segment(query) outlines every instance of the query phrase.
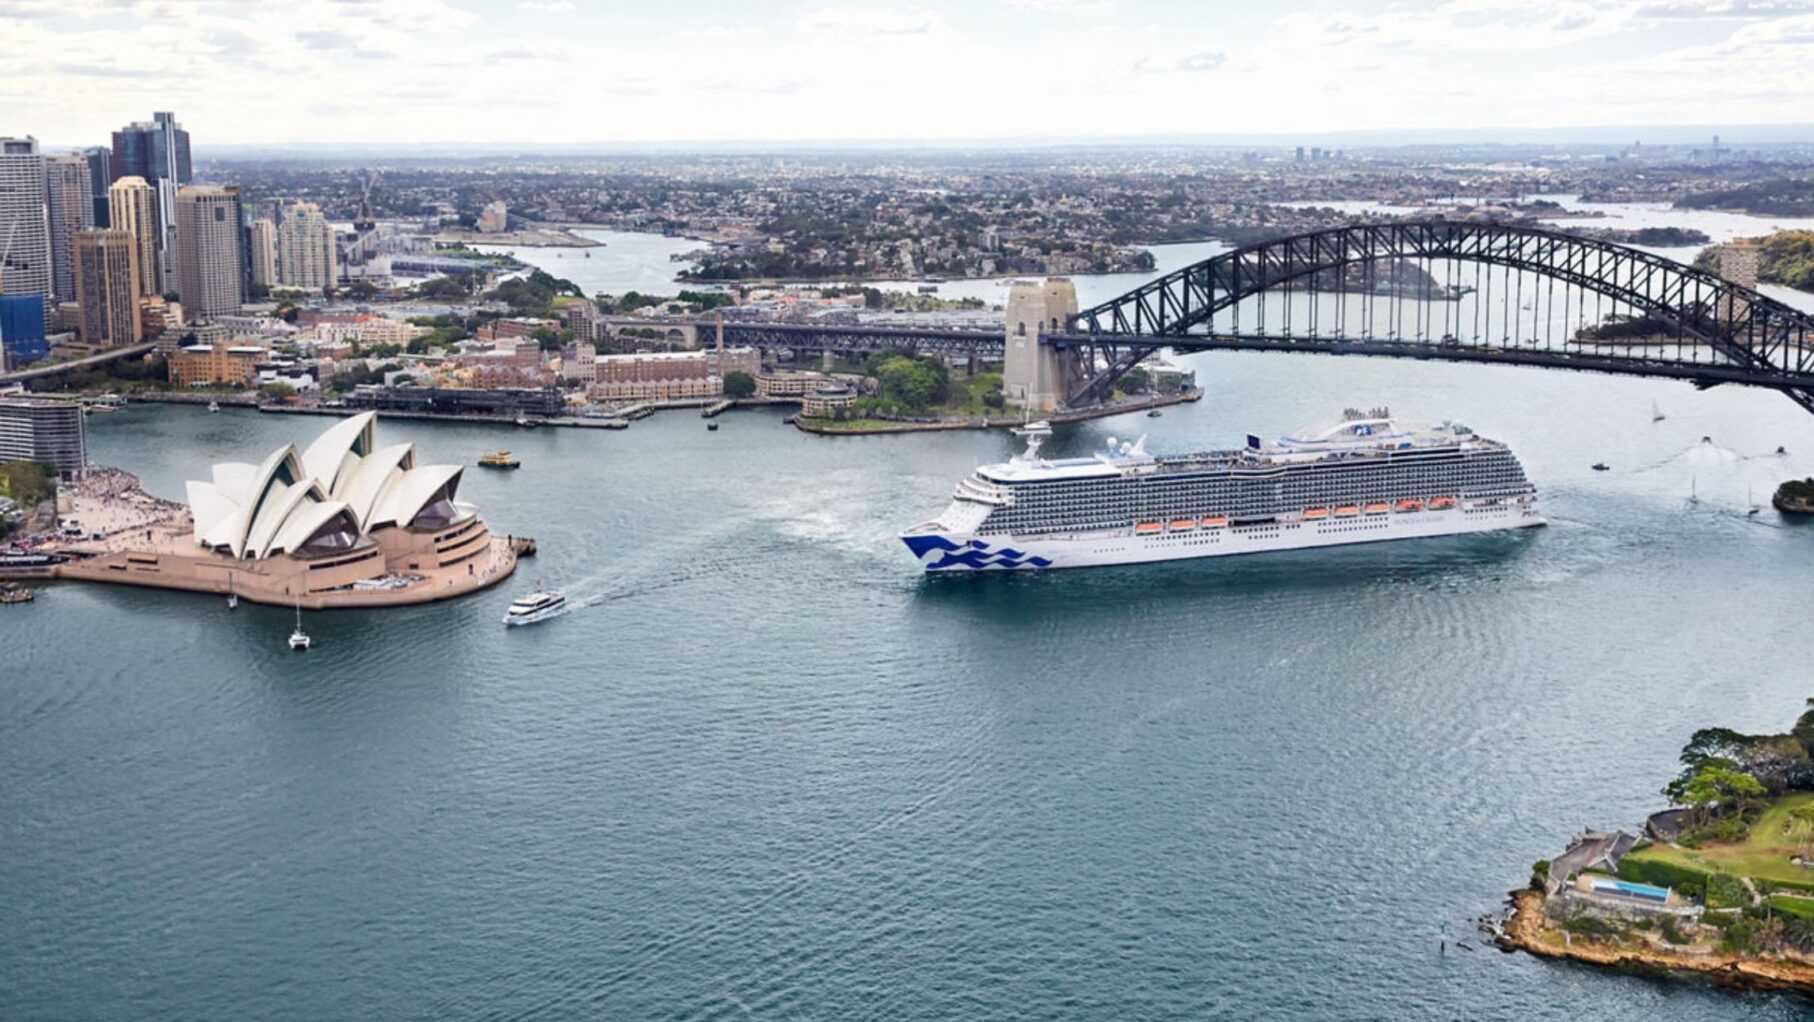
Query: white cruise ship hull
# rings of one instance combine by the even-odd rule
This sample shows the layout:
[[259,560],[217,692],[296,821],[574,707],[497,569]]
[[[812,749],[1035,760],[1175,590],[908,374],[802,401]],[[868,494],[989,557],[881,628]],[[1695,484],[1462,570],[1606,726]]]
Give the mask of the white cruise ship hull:
[[1132,529],[1054,537],[1025,538],[915,529],[901,537],[928,573],[976,571],[1037,570],[1129,564],[1326,547],[1393,540],[1442,537],[1545,525],[1534,498],[1527,503],[1511,502],[1478,506],[1461,505],[1441,510],[1402,511],[1255,524],[1202,527],[1137,534]]

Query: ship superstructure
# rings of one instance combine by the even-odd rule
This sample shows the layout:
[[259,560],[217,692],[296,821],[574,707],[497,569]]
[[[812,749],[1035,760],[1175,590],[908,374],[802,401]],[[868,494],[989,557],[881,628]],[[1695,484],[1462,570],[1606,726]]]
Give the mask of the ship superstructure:
[[1454,422],[1416,428],[1397,421],[1386,410],[1350,411],[1334,426],[1264,442],[1250,435],[1246,448],[1157,457],[1145,451],[1145,438],[1130,443],[1110,438],[1106,449],[1086,458],[1046,459],[1038,451],[1050,430],[1041,423],[1020,430],[1028,449],[1006,462],[981,467],[957,484],[951,504],[936,518],[905,531],[901,538],[928,571],[1055,568],[1154,561],[1466,533],[1542,525],[1535,491],[1510,449]]

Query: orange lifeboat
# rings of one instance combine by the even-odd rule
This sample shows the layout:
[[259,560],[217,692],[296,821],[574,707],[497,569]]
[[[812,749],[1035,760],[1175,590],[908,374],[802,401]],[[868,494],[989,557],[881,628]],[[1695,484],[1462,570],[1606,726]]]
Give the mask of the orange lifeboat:
[[1427,504],[1430,510],[1440,510],[1452,508],[1457,504],[1455,498],[1447,496],[1432,497]]
[[1210,516],[1202,519],[1200,523],[1203,528],[1218,528],[1227,526],[1230,520],[1225,516]]
[[1359,514],[1359,507],[1355,505],[1345,505],[1334,508],[1334,514],[1339,517],[1350,517]]
[[1195,519],[1191,518],[1171,519],[1167,524],[1168,529],[1172,531],[1187,531],[1196,528],[1197,523]]
[[1365,505],[1364,509],[1366,514],[1372,515],[1386,513],[1389,509],[1389,504],[1382,502],[1373,502]]
[[1423,510],[1423,503],[1421,500],[1408,498],[1397,501],[1396,506],[1396,510],[1403,512],[1411,512]]
[[1163,527],[1160,523],[1154,522],[1144,522],[1136,525],[1135,528],[1136,535],[1150,535],[1157,534],[1163,531]]
[[1320,507],[1306,509],[1303,513],[1303,518],[1313,520],[1328,518],[1329,513],[1328,509]]

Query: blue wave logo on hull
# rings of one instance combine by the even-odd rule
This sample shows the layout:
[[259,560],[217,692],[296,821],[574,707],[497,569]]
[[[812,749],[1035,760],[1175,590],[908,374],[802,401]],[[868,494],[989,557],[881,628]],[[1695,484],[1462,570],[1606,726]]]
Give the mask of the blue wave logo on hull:
[[[1009,547],[993,548],[984,541],[973,539],[961,544],[942,536],[932,535],[903,536],[904,541],[916,558],[922,561],[929,572],[960,568],[975,570],[1032,568],[1039,569],[1050,567],[1053,562],[1047,558],[1031,555]],[[929,555],[936,555],[937,560],[928,560]]]

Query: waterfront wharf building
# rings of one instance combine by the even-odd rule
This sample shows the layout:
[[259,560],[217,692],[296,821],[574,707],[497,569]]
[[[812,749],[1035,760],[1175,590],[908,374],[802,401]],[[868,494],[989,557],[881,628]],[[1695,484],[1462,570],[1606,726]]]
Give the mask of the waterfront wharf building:
[[0,137],[0,243],[6,247],[0,262],[0,296],[30,295],[39,299],[46,317],[54,310],[50,235],[45,186],[45,164],[35,138]]
[[383,411],[456,416],[489,416],[513,418],[527,416],[549,417],[561,415],[566,408],[562,393],[555,387],[523,388],[476,388],[361,385],[344,398],[349,406]]
[[492,536],[474,508],[457,500],[462,465],[417,465],[413,444],[378,446],[372,412],[338,421],[304,449],[286,444],[257,463],[214,464],[209,479],[187,483],[188,516],[93,543],[72,545],[69,552],[85,555],[58,570],[65,577],[236,595],[257,602],[314,607],[419,603],[461,595],[498,582],[514,568],[515,556],[508,541]]
[[143,178],[130,176],[118,179],[107,189],[111,229],[126,231],[134,237],[138,248],[139,294],[146,296],[163,295],[160,245],[161,231],[157,217],[155,192]]
[[176,198],[178,293],[186,311],[191,317],[204,318],[237,312],[244,301],[242,263],[242,215],[237,187],[191,186],[180,189]]
[[51,242],[52,292],[61,301],[76,300],[75,239],[78,233],[93,227],[93,209],[88,161],[80,153],[47,157],[45,161],[48,223]]
[[591,400],[607,402],[661,400],[686,400],[713,397],[722,394],[722,379],[710,373],[705,351],[655,352],[597,356],[594,365],[594,380],[587,389]]
[[172,351],[167,357],[166,365],[169,382],[173,387],[182,388],[213,385],[249,385],[256,377],[258,366],[270,357],[270,350],[258,345],[232,345],[224,340],[211,343],[188,345]]
[[139,276],[137,240],[128,232],[111,230],[86,230],[75,236],[76,296],[80,309],[80,338],[86,344],[108,347],[136,344],[143,339],[143,330],[137,290]]
[[80,476],[86,464],[85,436],[82,410],[78,402],[25,398],[0,398],[0,461],[31,461],[52,465],[62,479],[73,479]]

